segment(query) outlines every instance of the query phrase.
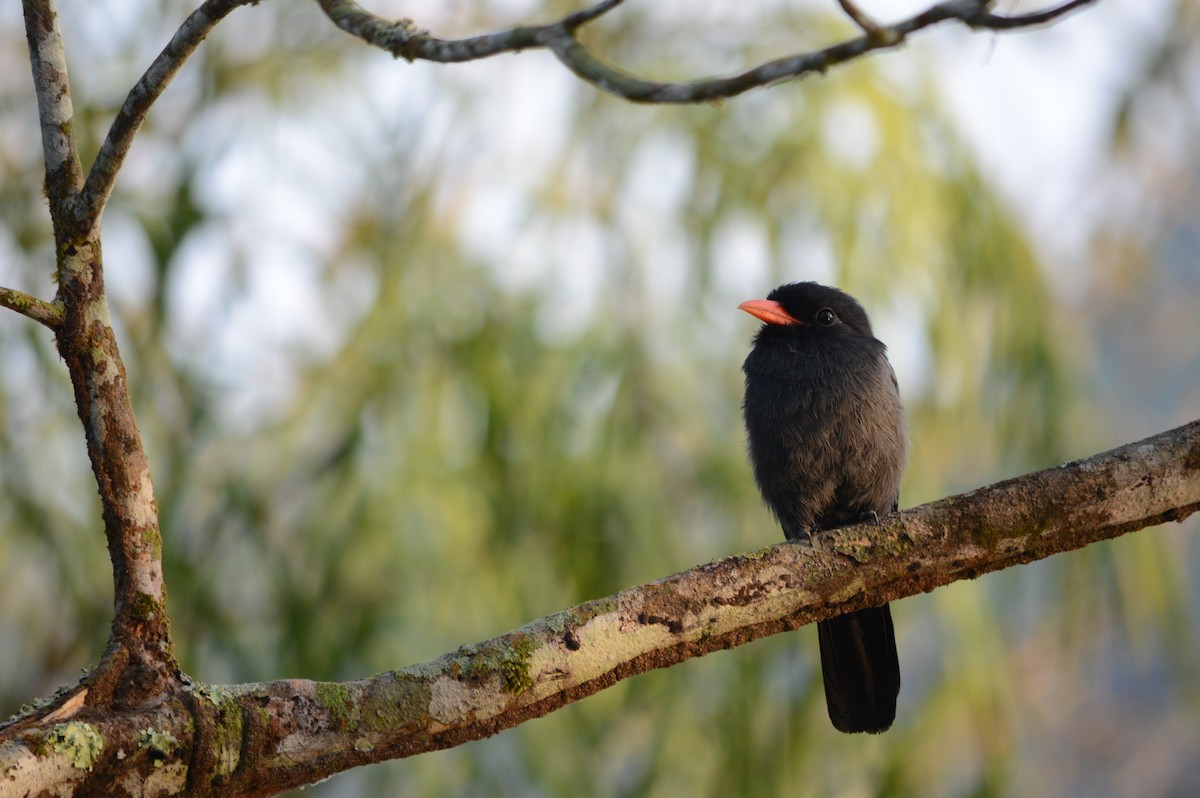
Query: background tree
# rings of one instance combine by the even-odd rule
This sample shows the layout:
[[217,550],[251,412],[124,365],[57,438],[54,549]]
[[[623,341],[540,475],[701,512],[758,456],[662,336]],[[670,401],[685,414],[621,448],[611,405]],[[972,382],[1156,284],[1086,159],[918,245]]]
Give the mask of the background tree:
[[[1165,34],[1128,45],[1151,65],[1131,75],[1114,127],[1116,199],[1139,190],[1137,206],[1096,201],[1097,256],[1073,295],[1055,288],[1011,203],[997,195],[939,98],[933,53],[861,61],[820,80],[746,96],[722,108],[636,108],[582,86],[539,53],[452,68],[404,65],[333,35],[318,8],[260,6],[218,28],[156,107],[130,156],[105,217],[109,294],[157,490],[177,655],[185,670],[213,683],[297,676],[346,679],[420,660],[590,598],[777,538],[743,462],[738,367],[750,333],[732,306],[785,279],[824,278],[864,297],[898,359],[918,445],[903,496],[905,506],[1106,447],[1194,416],[1198,336],[1178,335],[1190,316],[1146,330],[1144,308],[1186,308],[1197,292],[1184,189],[1151,178],[1188,173],[1143,161],[1164,106],[1182,131],[1195,104],[1185,36],[1196,12],[1164,3]],[[1194,780],[1195,554],[1183,529],[1168,528],[911,600],[896,607],[907,683],[899,727],[882,740],[839,740],[826,733],[814,652],[799,634],[627,682],[573,708],[482,743],[340,777],[322,788],[333,794],[572,792],[586,782],[595,794],[775,794],[783,790],[1004,794],[1034,783],[1064,792],[1150,768],[1165,792]],[[43,329],[13,315],[0,322],[3,353],[0,692],[12,710],[91,663],[107,636],[111,577],[96,534],[97,507],[62,368]],[[833,8],[791,4],[680,21],[673,9],[629,7],[587,31],[597,48],[641,72],[680,76],[723,71],[853,32]],[[190,8],[125,5],[62,15],[70,56],[81,64],[72,72],[80,146],[88,163],[123,96]],[[54,243],[38,192],[43,170],[16,15],[3,17],[13,68],[2,70],[4,282],[46,297]],[[436,30],[494,30],[523,18],[518,11],[468,4],[419,10]],[[1145,417],[1146,398],[1092,387],[1162,385],[1112,376],[1156,363],[1166,337],[1176,389],[1155,390],[1157,416]],[[1108,727],[1146,744],[1115,752],[1088,733]],[[1133,207],[1163,208],[1156,224],[1106,225]],[[1130,734],[1130,716],[1164,732]],[[1173,90],[1185,101],[1144,105]]]

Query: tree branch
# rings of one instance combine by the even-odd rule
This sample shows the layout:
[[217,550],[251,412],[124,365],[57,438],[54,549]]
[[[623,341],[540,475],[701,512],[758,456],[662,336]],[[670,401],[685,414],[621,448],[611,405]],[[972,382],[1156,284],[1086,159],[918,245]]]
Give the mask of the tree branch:
[[840,7],[863,32],[869,36],[879,38],[886,37],[886,33],[874,19],[864,12],[851,0],[838,0]]
[[1062,5],[1039,12],[1022,15],[1010,16],[1005,16],[993,14],[984,10],[967,23],[974,27],[979,27],[999,31],[1045,24],[1097,0],[1072,0]]
[[86,231],[94,228],[112,192],[116,177],[133,142],[151,107],[199,45],[222,19],[239,6],[257,3],[259,0],[206,0],[203,4],[189,16],[130,92],[112,124],[104,142],[90,170],[75,212],[75,219]]
[[61,324],[63,313],[63,307],[61,302],[48,302],[15,289],[0,287],[0,305],[15,311],[54,330]]
[[85,695],[89,706],[119,707],[136,705],[150,695],[162,695],[177,673],[166,612],[157,511],[148,464],[132,409],[124,366],[113,333],[105,290],[99,229],[93,218],[81,227],[73,213],[82,183],[66,64],[54,0],[24,0],[25,19],[42,131],[47,191],[56,243],[58,297],[52,305],[11,291],[4,303],[46,323],[53,322],[57,346],[68,371],[102,506],[106,539],[114,577],[114,615],[109,643],[97,668],[85,678],[72,700]]
[[[539,717],[637,674],[865,607],[931,590],[939,586],[1068,551],[1166,521],[1180,521],[1200,508],[1200,420],[1182,427],[1088,458],[883,517],[879,525],[865,524],[820,534],[811,545],[785,543],[701,566],[551,615],[491,640],[461,648],[429,662],[342,684],[292,680],[224,687],[194,686],[154,707],[153,728],[180,741],[177,749],[159,757],[160,774],[170,766],[178,787],[199,794],[267,795],[313,782],[351,767],[459,745]],[[151,774],[149,755],[129,743],[149,720],[143,706],[122,717],[57,714],[54,722],[15,722],[0,730],[0,769],[20,787],[45,790],[51,776],[129,785],[129,773]],[[110,742],[97,754],[91,776],[52,765],[70,753],[31,754],[86,721],[95,735]],[[122,763],[115,751],[137,752]]]
[[946,0],[906,20],[888,26],[878,25],[848,0],[837,1],[866,34],[819,50],[771,61],[735,75],[684,82],[655,82],[636,77],[604,61],[581,43],[576,36],[578,28],[618,7],[622,0],[606,0],[551,24],[520,27],[497,33],[455,40],[434,38],[410,19],[388,21],[363,10],[354,0],[316,0],[338,28],[409,62],[417,59],[444,63],[476,60],[501,53],[535,49],[550,49],[567,68],[587,83],[631,101],[663,104],[696,103],[730,98],[753,89],[819,72],[874,51],[900,46],[910,34],[943,22],[957,21],[975,29],[986,29],[1000,32],[1046,24],[1096,0],[1076,0],[1033,14],[1008,17],[988,12],[989,0]]
[[54,0],[23,0],[23,10],[38,108],[46,173],[46,188],[56,237],[60,244],[65,237],[63,226],[70,205],[74,200],[82,181],[82,173],[73,128],[74,118],[65,53]]

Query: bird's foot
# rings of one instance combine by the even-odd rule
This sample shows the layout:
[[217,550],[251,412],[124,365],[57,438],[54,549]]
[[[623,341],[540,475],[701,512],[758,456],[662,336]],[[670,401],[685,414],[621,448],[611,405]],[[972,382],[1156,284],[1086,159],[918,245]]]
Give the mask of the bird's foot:
[[813,530],[807,527],[802,527],[798,528],[785,528],[785,536],[788,541],[798,543],[805,546],[811,547],[813,544]]

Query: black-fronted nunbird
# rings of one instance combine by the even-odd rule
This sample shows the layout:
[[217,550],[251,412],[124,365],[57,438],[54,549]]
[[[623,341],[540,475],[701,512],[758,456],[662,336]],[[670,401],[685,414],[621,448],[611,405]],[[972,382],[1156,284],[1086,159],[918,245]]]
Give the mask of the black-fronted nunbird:
[[[801,540],[817,533],[895,510],[908,448],[906,424],[894,373],[886,357],[886,346],[874,337],[867,313],[854,298],[835,288],[809,282],[784,285],[771,292],[766,300],[751,300],[738,306],[763,322],[743,367],[747,381],[743,409],[751,461],[758,486],[789,540]],[[827,705],[832,724],[842,732],[883,732],[893,723],[900,677],[892,620],[886,603],[818,623],[818,632]]]

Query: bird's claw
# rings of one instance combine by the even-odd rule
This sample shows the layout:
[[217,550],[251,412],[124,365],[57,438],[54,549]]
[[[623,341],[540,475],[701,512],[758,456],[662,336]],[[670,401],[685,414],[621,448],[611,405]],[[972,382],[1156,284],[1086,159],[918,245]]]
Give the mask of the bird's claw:
[[804,527],[797,530],[791,529],[785,531],[785,536],[788,541],[812,548],[813,544],[813,530]]

